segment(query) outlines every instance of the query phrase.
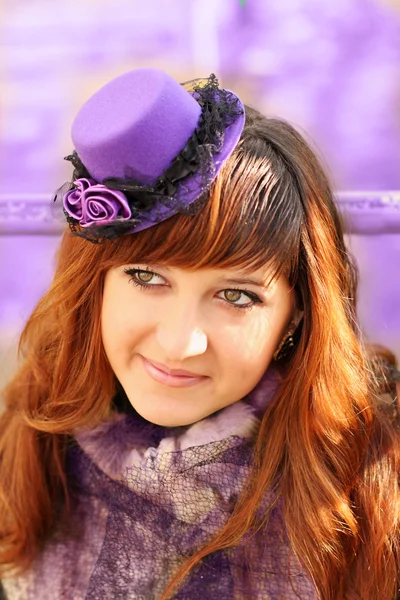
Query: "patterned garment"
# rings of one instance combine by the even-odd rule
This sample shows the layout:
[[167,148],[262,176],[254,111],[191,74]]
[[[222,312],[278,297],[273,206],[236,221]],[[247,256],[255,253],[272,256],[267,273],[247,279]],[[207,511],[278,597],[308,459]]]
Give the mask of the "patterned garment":
[[[146,423],[137,415],[115,414],[94,429],[79,430],[69,450],[67,466],[71,489],[73,512],[67,528],[56,532],[25,576],[3,581],[7,600],[96,600],[157,600],[180,563],[221,528],[228,518],[246,481],[252,456],[252,445],[261,415],[278,382],[271,376],[265,378],[249,398],[236,403],[191,426],[166,429]],[[279,502],[272,511],[267,528],[243,540],[241,546],[211,554],[193,571],[175,595],[176,600],[243,600],[317,599],[315,588],[290,549],[283,523]]]

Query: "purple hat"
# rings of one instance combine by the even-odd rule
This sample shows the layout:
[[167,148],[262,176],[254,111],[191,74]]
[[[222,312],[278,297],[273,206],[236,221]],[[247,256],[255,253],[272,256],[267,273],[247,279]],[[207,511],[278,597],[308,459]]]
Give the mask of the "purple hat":
[[73,123],[71,136],[76,149],[71,156],[66,157],[74,166],[73,182],[66,193],[63,185],[54,198],[62,197],[64,211],[73,233],[95,242],[146,229],[178,213],[193,214],[199,210],[212,183],[223,165],[238,143],[245,121],[244,107],[239,98],[231,92],[220,88],[214,74],[205,80],[196,80],[181,85],[162,70],[145,68],[128,72],[114,79],[99,90],[81,108]]

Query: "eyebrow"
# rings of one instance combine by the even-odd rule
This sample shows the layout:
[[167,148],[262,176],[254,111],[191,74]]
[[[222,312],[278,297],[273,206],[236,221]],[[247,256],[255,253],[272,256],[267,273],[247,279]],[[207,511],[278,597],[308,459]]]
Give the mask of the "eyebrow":
[[228,278],[230,279],[221,279],[220,281],[227,284],[231,284],[235,285],[239,284],[248,284],[263,288],[266,290],[270,290],[272,286],[267,286],[264,281],[255,279],[243,278],[232,278],[234,279]]
[[[273,281],[267,286],[264,280],[258,279],[254,279],[243,277],[244,278],[239,277],[233,278],[226,278],[222,277],[218,282],[222,284],[235,285],[253,285],[262,288],[267,291],[272,291],[273,287],[272,286]],[[168,271],[172,270],[166,265],[161,263],[152,263],[152,265],[155,268],[161,267]],[[142,260],[137,262],[143,262]]]

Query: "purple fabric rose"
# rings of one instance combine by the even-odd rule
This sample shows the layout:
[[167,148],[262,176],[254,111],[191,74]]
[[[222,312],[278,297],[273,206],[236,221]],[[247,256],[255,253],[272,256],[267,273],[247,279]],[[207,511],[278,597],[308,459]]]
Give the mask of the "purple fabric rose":
[[94,224],[103,225],[120,220],[127,220],[131,218],[132,214],[126,197],[124,193],[120,191],[110,189],[94,180],[85,178],[81,178],[74,181],[75,188],[67,192],[64,197],[63,204],[66,211],[69,215],[78,220],[81,227],[87,227]]

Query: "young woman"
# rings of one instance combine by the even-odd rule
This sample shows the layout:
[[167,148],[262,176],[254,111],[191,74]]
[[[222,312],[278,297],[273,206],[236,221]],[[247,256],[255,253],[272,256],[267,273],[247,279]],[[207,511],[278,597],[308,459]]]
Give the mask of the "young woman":
[[160,70],[142,69],[117,77],[87,101],[73,123],[73,182],[57,193],[70,226],[63,237],[53,284],[34,311],[20,339],[23,363],[4,393],[5,410],[0,421],[0,564],[5,597],[11,600],[50,599],[252,599],[393,600],[399,590],[399,448],[393,355],[365,348],[356,317],[356,272],[344,244],[341,224],[326,177],[313,153],[293,127],[243,106],[237,95],[219,88],[215,77],[181,86]]

